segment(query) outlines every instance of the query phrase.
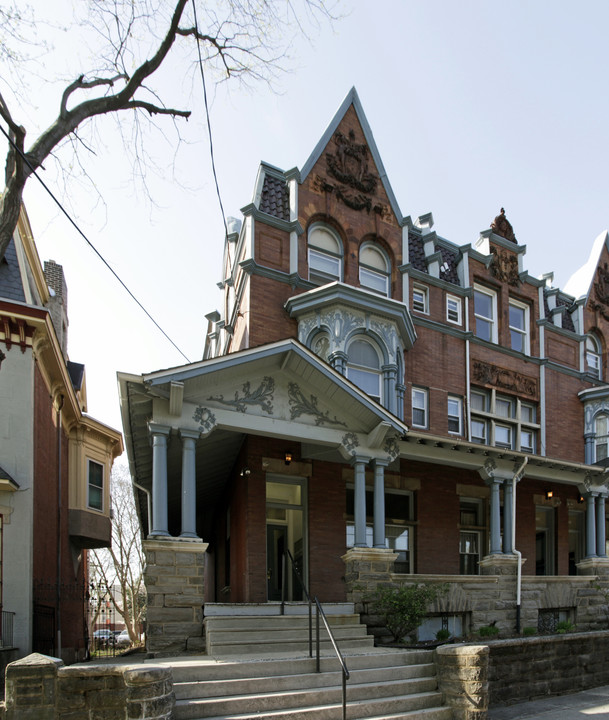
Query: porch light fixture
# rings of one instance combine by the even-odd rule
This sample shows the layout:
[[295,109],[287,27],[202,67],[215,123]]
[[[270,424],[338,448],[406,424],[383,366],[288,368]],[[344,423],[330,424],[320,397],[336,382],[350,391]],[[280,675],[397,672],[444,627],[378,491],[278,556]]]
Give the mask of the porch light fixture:
[[580,494],[577,501],[580,504],[584,503],[584,496]]
[[286,452],[285,455],[285,465],[290,465],[290,464],[292,460],[292,453],[290,452]]
[[553,490],[549,489],[547,491],[546,489],[545,495],[546,499],[551,499],[553,496]]
[[240,475],[242,477],[246,477],[250,475],[251,474],[251,470],[247,467],[245,467],[241,470]]

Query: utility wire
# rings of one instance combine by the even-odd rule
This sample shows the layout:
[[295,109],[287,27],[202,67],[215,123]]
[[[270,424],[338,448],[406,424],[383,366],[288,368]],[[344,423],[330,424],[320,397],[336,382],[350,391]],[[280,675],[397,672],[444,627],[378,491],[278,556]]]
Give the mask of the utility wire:
[[217,176],[216,169],[210,117],[208,102],[203,64],[196,9],[196,0],[192,0],[193,13],[195,29],[195,36],[197,43],[197,47],[199,62],[199,67],[202,81],[205,109],[208,131],[211,162],[215,185],[225,231],[225,237],[228,237],[228,229]]
[[108,269],[114,276],[129,295],[163,335],[188,363],[192,362],[163,329],[150,313],[127,286],[115,271],[96,248],[76,223],[30,163],[24,153],[18,148],[13,140],[0,124],[0,129],[13,147],[18,153],[28,166],[33,174],[76,230]]

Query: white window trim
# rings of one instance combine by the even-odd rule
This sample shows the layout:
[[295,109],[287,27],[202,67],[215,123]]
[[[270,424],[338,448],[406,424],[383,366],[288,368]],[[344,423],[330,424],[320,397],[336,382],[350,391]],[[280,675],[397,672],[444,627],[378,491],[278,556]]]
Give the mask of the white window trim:
[[[429,295],[428,288],[420,285],[414,284],[413,287],[413,291],[412,310],[426,314],[429,314]],[[421,293],[422,297],[422,302],[423,308],[417,307],[415,305],[415,292]]]
[[[87,458],[87,473],[86,477],[87,489],[87,508],[94,511],[103,513],[105,505],[104,499],[106,480],[106,469],[105,464],[91,458]],[[90,479],[90,473],[91,463],[100,466],[102,469],[102,485],[100,489],[101,491],[101,509],[90,504],[90,490],[91,486]]]
[[[479,318],[484,321],[490,323],[491,327],[491,334],[490,342],[494,343],[498,343],[498,322],[497,299],[497,294],[495,291],[483,286],[478,285],[474,285],[474,291],[487,296],[491,299],[491,317],[489,317],[477,314],[475,310],[475,294],[474,297],[474,315],[475,319]],[[477,338],[481,336],[476,335],[476,322],[474,325],[474,334]],[[485,338],[479,338],[483,340]]]
[[510,298],[509,305],[524,311],[524,329],[513,327],[509,322],[509,312],[508,315],[508,321],[510,333],[513,331],[523,336],[524,340],[522,353],[530,356],[530,306],[515,299]]
[[[451,295],[446,295],[446,321],[454,324],[461,325],[462,323],[462,305],[461,298]],[[455,302],[456,307],[457,319],[452,319],[449,314],[449,302]]]
[[[496,427],[501,426],[510,428],[510,448],[524,452],[538,453],[538,435],[540,428],[537,418],[537,412],[535,404],[513,397],[499,393],[492,389],[485,390],[477,388],[471,390],[469,403],[470,413],[469,437],[471,442],[479,442],[479,439],[474,439],[473,429],[473,423],[477,421],[484,424],[486,429],[486,444],[498,447],[505,447],[505,444],[496,444]],[[533,449],[521,447],[521,434],[522,430],[532,432]],[[509,401],[512,414],[506,417],[497,413],[498,401]],[[485,404],[486,410],[480,410],[473,408],[471,399],[474,394],[485,398]],[[523,419],[522,407],[531,408],[533,420]]]
[[[429,398],[427,389],[419,387],[413,387],[411,392],[412,426],[423,429],[428,429],[429,425]],[[415,414],[415,409],[424,412],[424,424],[416,423],[414,418]],[[424,401],[422,408],[417,406],[416,409],[414,403],[415,393],[420,394]]]
[[[457,417],[459,426],[458,430],[456,431],[448,429],[448,433],[452,435],[461,436],[463,435],[463,400],[460,396],[448,395],[447,400],[447,415],[449,420],[453,418]],[[458,416],[452,415],[448,412],[448,402],[452,401],[456,402],[458,406]]]

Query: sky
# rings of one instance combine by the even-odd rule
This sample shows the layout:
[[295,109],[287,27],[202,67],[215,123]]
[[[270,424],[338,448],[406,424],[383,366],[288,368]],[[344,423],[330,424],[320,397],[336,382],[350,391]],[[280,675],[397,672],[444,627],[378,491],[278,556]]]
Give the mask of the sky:
[[[244,89],[238,83],[208,86],[213,142],[220,191],[226,215],[240,217],[240,209],[250,202],[260,160],[285,169],[303,166],[351,87],[356,87],[402,214],[414,218],[432,211],[437,234],[459,245],[474,243],[504,206],[519,243],[526,246],[525,267],[533,277],[553,271],[555,286],[564,287],[571,274],[587,260],[596,237],[609,226],[609,86],[606,34],[609,23],[609,3],[603,1],[490,0],[345,0],[336,6],[341,18],[309,29],[312,38],[289,39],[288,72],[279,77],[272,90],[263,82]],[[221,307],[220,280],[224,230],[212,173],[201,87],[195,81],[188,88],[193,115],[187,123],[178,121],[182,142],[169,122],[163,139],[147,145],[158,171],[147,175],[148,193],[133,185],[119,126],[111,119],[97,125],[94,153],[83,151],[80,156],[91,182],[86,184],[61,153],[58,162],[77,176],[64,186],[49,164],[43,176],[96,248],[190,361],[201,360],[208,313]],[[89,414],[120,430],[116,371],[140,374],[185,363],[184,356],[162,335],[90,249],[35,180],[30,180],[24,198],[41,258],[63,264],[69,291],[69,358],[86,364]],[[73,53],[84,38],[58,30],[47,34],[56,47],[45,54],[38,77],[23,95],[14,115],[33,137],[58,108],[58,87],[47,79],[52,74],[73,78],[94,62],[83,47],[77,59],[55,66],[57,51]],[[166,69],[165,81],[170,89],[186,82],[182,58],[175,58]],[[84,0],[53,0],[53,12],[69,18]],[[3,93],[15,79],[0,68],[0,87]],[[34,0],[33,5],[49,11],[47,0]]]

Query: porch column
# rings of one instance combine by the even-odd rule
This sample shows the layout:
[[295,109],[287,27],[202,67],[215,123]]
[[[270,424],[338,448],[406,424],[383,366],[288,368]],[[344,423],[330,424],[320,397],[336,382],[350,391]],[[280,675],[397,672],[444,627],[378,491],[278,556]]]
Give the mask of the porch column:
[[182,492],[181,513],[182,519],[181,532],[180,537],[187,538],[198,538],[196,531],[196,461],[195,457],[196,449],[196,441],[199,437],[201,433],[194,431],[180,430],[180,436],[182,440]]
[[490,504],[490,554],[501,554],[502,550],[501,545],[501,531],[500,498],[500,487],[503,481],[492,477],[488,482],[491,491]]
[[365,483],[365,467],[368,459],[355,456],[353,460],[354,472],[354,547],[366,547],[366,506]]
[[171,429],[168,427],[150,423],[149,428],[153,451],[152,486],[152,525],[149,537],[169,537],[168,524],[167,481],[167,444]]
[[512,526],[513,526],[512,510],[513,502],[513,487],[511,481],[505,481],[504,488],[504,504],[503,527],[503,552],[507,554],[511,554],[513,549]]
[[606,550],[605,512],[605,504],[606,496],[603,494],[599,494],[596,506],[596,551],[598,557],[607,557]]
[[587,510],[586,515],[586,557],[588,558],[597,557],[596,544],[596,529],[595,506],[595,502],[596,494],[589,491],[586,495]]
[[385,499],[384,476],[384,470],[388,463],[375,458],[374,463],[374,515],[373,538],[373,547],[378,548],[386,548],[385,527]]

